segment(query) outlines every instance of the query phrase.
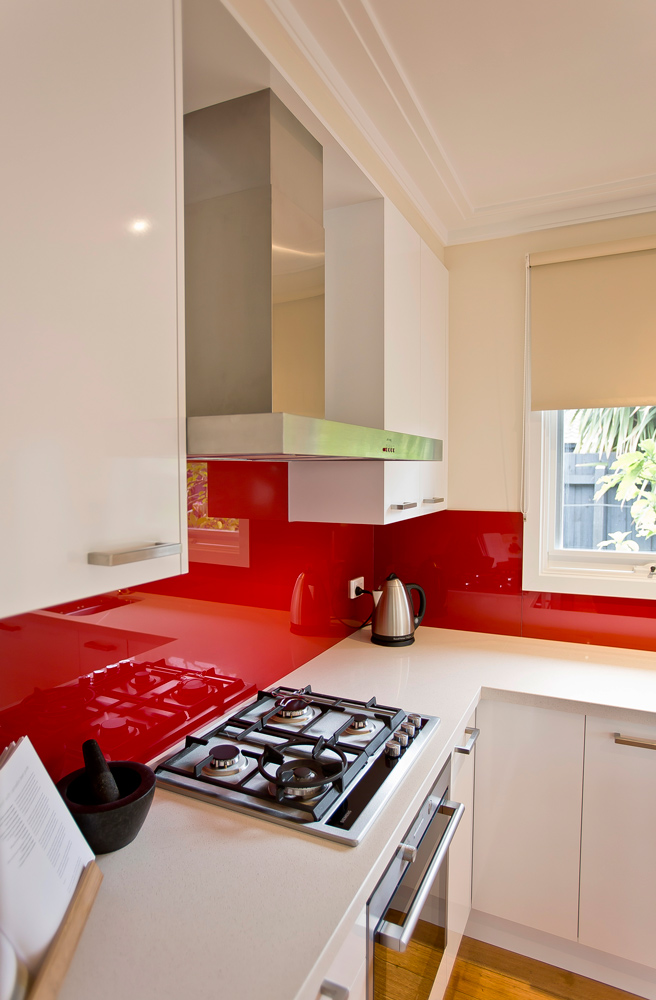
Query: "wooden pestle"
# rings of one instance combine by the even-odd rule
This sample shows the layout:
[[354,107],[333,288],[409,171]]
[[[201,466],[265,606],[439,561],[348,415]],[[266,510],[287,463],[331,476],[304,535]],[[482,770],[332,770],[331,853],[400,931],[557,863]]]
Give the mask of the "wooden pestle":
[[121,797],[118,787],[100,747],[96,739],[89,739],[83,743],[82,748],[87,778],[93,795],[98,804],[114,802]]

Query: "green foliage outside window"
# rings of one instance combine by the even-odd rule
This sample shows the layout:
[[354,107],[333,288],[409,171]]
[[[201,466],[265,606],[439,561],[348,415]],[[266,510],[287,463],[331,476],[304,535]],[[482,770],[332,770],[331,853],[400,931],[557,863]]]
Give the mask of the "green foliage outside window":
[[[656,406],[626,407],[577,410],[576,415],[579,419],[579,438],[575,450],[580,453],[617,454],[611,465],[612,472],[597,480],[598,489],[594,496],[595,502],[611,489],[616,489],[615,498],[622,503],[631,502],[631,515],[637,537],[649,538],[656,535]],[[598,543],[599,548],[613,546],[619,551],[636,551],[637,545],[626,537],[628,533],[613,532],[607,541]]]

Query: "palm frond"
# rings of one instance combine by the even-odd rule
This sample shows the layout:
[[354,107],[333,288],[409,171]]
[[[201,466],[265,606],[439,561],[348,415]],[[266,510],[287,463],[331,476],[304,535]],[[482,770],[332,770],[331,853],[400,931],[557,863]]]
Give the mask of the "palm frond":
[[628,451],[635,451],[641,442],[656,439],[656,407],[645,406],[589,409],[575,410],[575,416],[579,421],[579,435],[575,450],[579,453],[595,453],[608,455],[613,452],[619,455]]

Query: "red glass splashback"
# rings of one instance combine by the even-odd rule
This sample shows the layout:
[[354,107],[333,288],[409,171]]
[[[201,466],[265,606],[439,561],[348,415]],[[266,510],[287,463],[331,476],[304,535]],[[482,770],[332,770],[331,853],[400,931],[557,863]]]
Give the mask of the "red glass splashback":
[[427,592],[427,609],[424,624],[439,627],[633,648],[656,650],[656,611],[654,602],[646,600],[525,592],[521,588],[521,565],[524,521],[520,512],[444,511],[418,519],[375,529],[375,577],[380,581],[393,570],[406,582],[419,582]]
[[28,735],[54,782],[83,765],[81,745],[89,737],[97,740],[106,758],[110,760],[138,760],[146,762],[191,731],[221,715],[256,693],[256,687],[233,677],[220,676],[213,668],[200,671],[171,665],[163,659],[155,662],[120,662],[56,687],[36,690],[18,704],[0,711],[0,746],[4,746],[23,735]]
[[[112,595],[90,608],[58,607],[59,614],[31,613],[0,621],[0,743],[28,731],[56,777],[79,764],[75,741],[103,733],[107,754],[149,758],[175,733],[193,725],[195,707],[183,699],[200,684],[266,687],[351,633],[368,615],[372,600],[366,595],[353,601],[348,599],[347,580],[364,575],[367,589],[379,585],[390,572],[424,587],[428,601],[423,625],[656,650],[656,618],[653,601],[523,592],[521,588],[522,515],[514,512],[444,511],[386,527],[287,522],[287,467],[281,464],[219,463],[208,468],[208,515],[249,518],[248,565],[227,565],[191,561],[189,573],[145,586],[128,595]],[[163,679],[141,696],[136,679],[145,670],[168,674],[172,687]],[[220,714],[224,704],[219,698],[199,706],[203,718]],[[123,660],[131,661],[119,674],[111,665]]]

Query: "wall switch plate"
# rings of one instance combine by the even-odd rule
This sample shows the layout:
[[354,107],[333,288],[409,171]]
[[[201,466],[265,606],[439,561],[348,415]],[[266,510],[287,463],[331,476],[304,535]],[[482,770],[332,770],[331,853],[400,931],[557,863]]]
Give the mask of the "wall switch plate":
[[364,589],[364,576],[359,576],[361,577],[354,578],[348,581],[348,595],[350,599],[353,599],[360,595],[356,595],[356,588]]

